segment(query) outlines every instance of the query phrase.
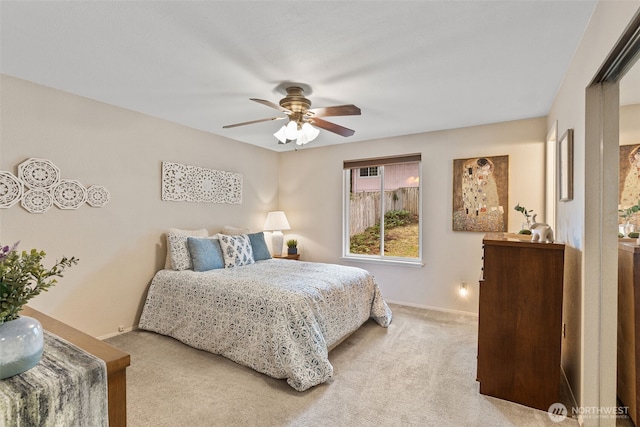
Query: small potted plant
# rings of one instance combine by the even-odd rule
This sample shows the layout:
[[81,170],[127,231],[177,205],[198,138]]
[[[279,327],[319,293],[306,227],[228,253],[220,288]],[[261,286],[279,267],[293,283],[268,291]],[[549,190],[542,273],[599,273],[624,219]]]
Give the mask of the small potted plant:
[[291,239],[286,242],[288,249],[288,253],[289,255],[293,255],[297,254],[297,244],[298,244],[297,240],[293,239]]
[[42,355],[43,347],[43,336],[42,327],[38,320],[30,317],[19,314],[21,309],[30,299],[47,290],[57,282],[55,277],[62,277],[63,270],[79,261],[74,257],[68,258],[64,257],[48,269],[43,266],[42,260],[47,253],[36,250],[17,252],[17,242],[13,247],[5,246],[0,248],[0,343],[0,380],[23,372],[37,365]]
[[525,234],[530,235],[531,233],[530,226],[531,228],[531,219],[533,210],[527,210],[524,206],[520,206],[519,203],[514,207],[514,211],[515,210],[522,213],[525,218],[526,222],[522,224],[522,229],[517,233],[520,234]]

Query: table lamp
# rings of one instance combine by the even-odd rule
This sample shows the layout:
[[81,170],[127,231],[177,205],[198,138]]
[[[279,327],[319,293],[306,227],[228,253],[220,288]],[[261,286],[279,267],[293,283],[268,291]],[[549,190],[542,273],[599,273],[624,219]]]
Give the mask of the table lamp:
[[283,235],[282,230],[289,230],[290,226],[284,212],[282,211],[274,211],[268,213],[264,226],[264,231],[272,231],[272,250],[274,256],[281,256],[283,247]]

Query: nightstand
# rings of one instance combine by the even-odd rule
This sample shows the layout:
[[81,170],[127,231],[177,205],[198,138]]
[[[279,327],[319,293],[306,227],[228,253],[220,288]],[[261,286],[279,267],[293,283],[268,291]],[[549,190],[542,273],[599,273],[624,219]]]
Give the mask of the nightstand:
[[298,254],[294,254],[290,255],[288,254],[284,254],[280,256],[273,256],[273,258],[285,259],[298,260],[299,260],[300,256],[299,252]]

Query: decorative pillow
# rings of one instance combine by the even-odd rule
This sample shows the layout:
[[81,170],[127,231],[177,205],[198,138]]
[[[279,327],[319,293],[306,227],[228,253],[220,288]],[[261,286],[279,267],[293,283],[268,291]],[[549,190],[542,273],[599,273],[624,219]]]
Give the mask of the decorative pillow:
[[222,231],[219,233],[221,234],[233,236],[237,235],[241,235],[250,233],[250,229],[247,228],[237,227],[227,225],[227,226],[223,227]]
[[231,268],[255,263],[250,239],[247,234],[233,236],[221,234],[217,234],[225,263],[225,268]]
[[268,249],[264,236],[263,232],[248,234],[251,243],[253,254],[254,260],[257,261],[264,260],[272,258]]
[[193,267],[187,245],[187,240],[190,236],[179,234],[170,233],[167,234],[167,238],[171,260],[171,268],[175,270],[182,270],[191,269]]
[[189,237],[187,239],[187,245],[193,266],[193,270],[200,272],[224,268],[224,260],[218,237],[197,238]]
[[[206,229],[192,230],[186,230],[174,228],[170,228],[167,233],[167,251],[164,269],[172,269],[171,247],[169,243],[169,234],[178,235],[183,235],[189,237],[207,237],[208,233]],[[185,250],[187,250],[186,245],[186,238],[185,241]]]

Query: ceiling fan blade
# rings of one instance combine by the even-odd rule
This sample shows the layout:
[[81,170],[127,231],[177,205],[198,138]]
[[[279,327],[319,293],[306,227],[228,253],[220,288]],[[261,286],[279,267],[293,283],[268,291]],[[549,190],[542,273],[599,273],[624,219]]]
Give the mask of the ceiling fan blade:
[[279,105],[267,100],[265,100],[254,98],[250,98],[250,100],[254,101],[269,107],[280,111],[288,114],[292,112],[291,111]]
[[239,123],[228,125],[223,126],[223,128],[230,128],[247,125],[257,123],[269,121],[280,120],[288,118],[289,117],[274,117],[270,118],[260,119],[256,120]]
[[306,114],[311,117],[318,117],[339,116],[360,115],[361,113],[360,108],[352,104],[344,105],[328,107],[309,109]]
[[309,120],[311,124],[312,124],[320,128],[337,134],[345,137],[352,136],[355,132],[355,131],[328,121],[314,117]]

